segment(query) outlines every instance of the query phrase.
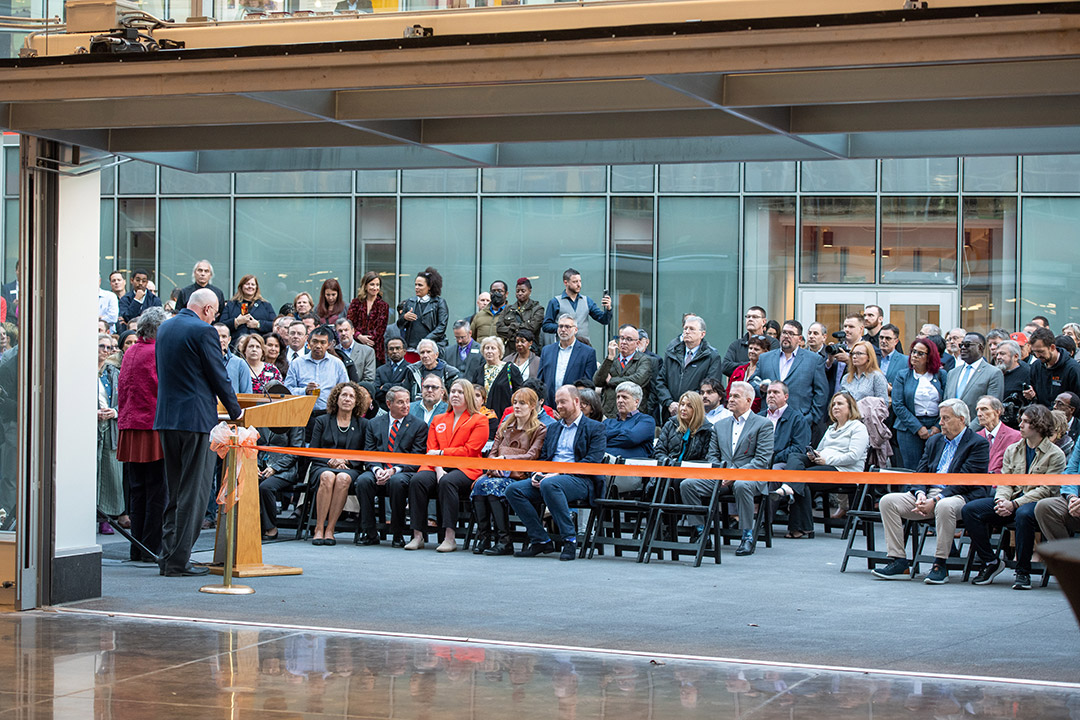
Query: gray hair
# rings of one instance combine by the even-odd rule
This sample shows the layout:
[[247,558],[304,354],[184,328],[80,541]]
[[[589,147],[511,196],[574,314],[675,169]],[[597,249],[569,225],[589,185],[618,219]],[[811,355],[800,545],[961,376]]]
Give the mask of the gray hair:
[[417,349],[418,353],[423,346],[428,345],[434,352],[438,353],[439,351],[437,344],[432,340],[428,338],[424,338],[417,343]]
[[786,396],[790,394],[789,388],[783,381],[777,380],[769,381],[768,388],[777,387],[781,388],[783,392]]
[[464,319],[459,319],[458,321],[454,322],[452,326],[452,330],[463,329],[471,329],[470,322]]
[[979,398],[978,402],[986,401],[990,406],[994,410],[1000,414],[1004,412],[1004,406],[1000,399],[991,395],[984,395]]
[[823,322],[815,321],[808,326],[807,331],[811,330],[815,326],[821,327],[821,334],[826,335],[828,331],[827,327]]
[[939,412],[941,408],[947,408],[955,415],[963,420],[966,426],[970,421],[970,413],[967,404],[958,398],[953,398],[939,402]]
[[574,316],[568,313],[563,313],[557,317],[557,322],[566,319],[570,319],[574,324],[576,328],[578,324],[577,320]]
[[641,387],[636,383],[629,381],[625,381],[618,384],[616,388],[616,393],[625,393],[634,398],[639,403],[641,402],[643,395]]
[[754,388],[750,383],[743,381],[734,381],[731,385],[728,391],[728,394],[737,389],[741,390],[743,394],[752,399],[756,396],[756,392]]
[[211,280],[214,275],[214,271],[212,263],[207,259],[202,259],[193,264],[192,277],[194,280],[195,271],[199,265],[204,263],[210,268]]
[[187,307],[195,311],[196,308],[203,308],[217,302],[217,297],[215,293],[208,288],[202,288],[192,293],[187,302]]
[[505,345],[502,339],[497,336],[490,336],[483,338],[480,342],[480,349],[482,354],[484,348],[489,345],[495,345],[498,350],[498,356],[500,360],[506,353]]
[[1020,357],[1021,353],[1021,349],[1019,345],[1016,341],[1010,339],[1000,342],[997,346],[997,350],[1007,350],[1015,357]]
[[166,319],[166,315],[164,309],[160,307],[150,307],[143,311],[138,317],[136,331],[138,339],[154,339],[160,326]]
[[684,327],[687,322],[693,322],[697,324],[698,328],[701,332],[707,332],[706,325],[705,321],[699,316],[693,315],[692,314],[686,316],[683,320]]
[[385,398],[387,402],[397,394],[400,393],[405,393],[407,397],[411,398],[411,394],[409,390],[399,385],[394,385],[389,388],[385,394]]
[[989,331],[986,335],[987,341],[995,339],[1000,340],[1009,340],[1009,333],[1001,328],[996,328]]
[[339,317],[334,324],[335,327],[341,327],[345,325],[349,325],[350,329],[354,327],[350,320],[345,317]]
[[943,336],[940,326],[932,323],[925,323],[920,330],[925,331],[925,334],[929,336],[934,335]]

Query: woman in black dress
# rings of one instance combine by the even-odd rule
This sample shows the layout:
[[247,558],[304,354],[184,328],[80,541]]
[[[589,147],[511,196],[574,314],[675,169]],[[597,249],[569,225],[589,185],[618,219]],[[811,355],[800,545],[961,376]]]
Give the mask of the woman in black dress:
[[[332,389],[327,401],[326,414],[316,418],[309,447],[345,450],[362,450],[367,421],[362,416],[367,411],[366,400],[355,382],[339,383]],[[334,529],[342,511],[350,488],[358,475],[362,463],[328,458],[313,460],[309,477],[311,483],[318,482],[316,498],[316,519],[312,545],[335,545]]]

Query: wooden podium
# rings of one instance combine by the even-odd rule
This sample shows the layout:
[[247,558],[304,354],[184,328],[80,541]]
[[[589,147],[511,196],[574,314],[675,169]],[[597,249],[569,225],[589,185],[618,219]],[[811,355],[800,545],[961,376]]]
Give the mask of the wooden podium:
[[[240,473],[244,486],[236,511],[229,516],[236,518],[236,536],[232,576],[237,578],[302,574],[302,568],[264,564],[262,558],[262,538],[260,512],[259,480],[256,462],[252,461],[243,464]],[[246,427],[293,427],[306,426],[317,396],[237,394],[237,399],[244,412],[237,424]],[[219,521],[217,527],[213,566],[209,568],[212,574],[224,575],[225,547],[225,524]],[[226,421],[230,420],[219,402],[219,414]]]

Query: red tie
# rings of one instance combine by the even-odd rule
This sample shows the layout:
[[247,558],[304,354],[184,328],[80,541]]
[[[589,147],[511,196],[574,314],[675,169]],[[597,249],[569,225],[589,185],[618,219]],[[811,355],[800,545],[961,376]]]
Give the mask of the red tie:
[[620,369],[624,371],[625,371],[626,366],[626,362],[624,358],[620,356]]
[[[388,452],[393,452],[395,444],[398,424],[399,421],[396,420],[391,423],[388,440]],[[389,469],[394,466],[390,464],[384,463],[384,468]]]

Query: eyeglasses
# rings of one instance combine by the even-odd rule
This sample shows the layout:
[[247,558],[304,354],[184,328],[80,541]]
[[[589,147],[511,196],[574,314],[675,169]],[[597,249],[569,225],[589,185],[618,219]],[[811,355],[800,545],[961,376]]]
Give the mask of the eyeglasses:
[[574,325],[568,324],[559,324],[557,329],[573,329],[577,326]]
[[910,350],[910,357],[920,357],[927,356],[928,352],[921,350]]
[[980,343],[969,341],[961,341],[959,344],[960,347],[967,347],[978,346],[979,344]]
[[799,336],[799,333],[794,331],[783,330],[780,335],[791,336]]
[[621,342],[638,342],[638,339],[633,337],[625,336],[619,336],[618,340]]
[[421,387],[424,390],[438,390],[440,386],[429,385],[425,385]]
[[115,349],[115,346],[99,344],[97,349],[104,350],[110,350]]

